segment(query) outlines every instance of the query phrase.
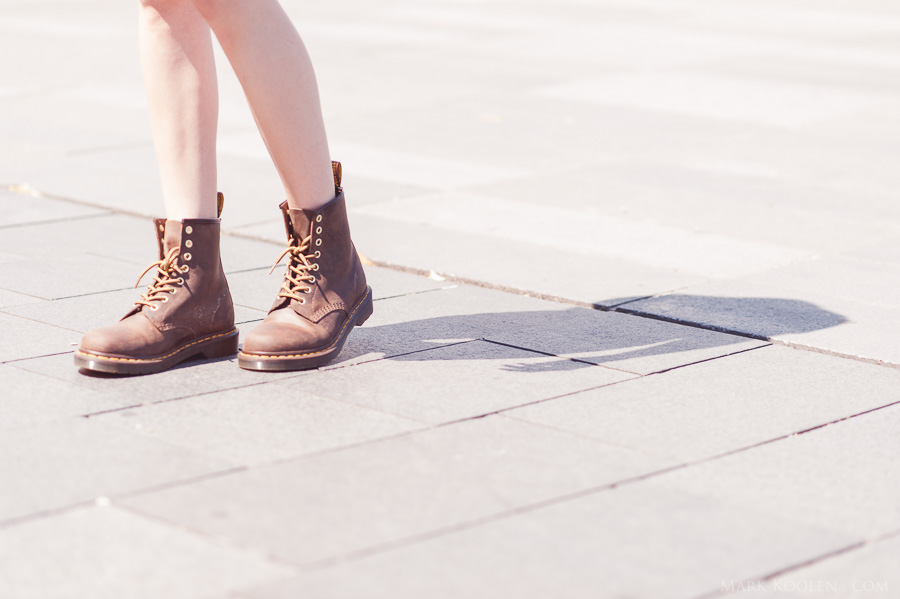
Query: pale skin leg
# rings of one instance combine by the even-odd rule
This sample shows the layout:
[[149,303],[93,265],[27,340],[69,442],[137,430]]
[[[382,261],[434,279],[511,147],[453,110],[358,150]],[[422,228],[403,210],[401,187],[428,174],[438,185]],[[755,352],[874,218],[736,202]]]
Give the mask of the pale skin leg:
[[215,126],[218,105],[209,29],[214,31],[242,85],[263,138],[283,183],[290,208],[316,209],[334,197],[329,152],[313,68],[302,41],[277,0],[142,0],[142,54],[154,135],[169,218],[215,218]]
[[141,60],[152,131],[162,186],[166,214],[169,219],[202,218],[216,218],[216,139],[218,104],[217,82],[210,29],[189,0],[142,0],[139,21]]

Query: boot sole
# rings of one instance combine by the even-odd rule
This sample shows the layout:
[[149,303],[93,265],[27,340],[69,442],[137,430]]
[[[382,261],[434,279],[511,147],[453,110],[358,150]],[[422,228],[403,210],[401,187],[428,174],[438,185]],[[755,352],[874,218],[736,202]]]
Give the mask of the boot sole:
[[228,357],[237,353],[239,334],[235,327],[228,331],[207,336],[189,342],[170,352],[163,355],[137,358],[124,356],[106,355],[99,353],[77,350],[74,355],[75,365],[81,369],[94,372],[128,375],[157,373],[166,370],[190,358],[200,355],[208,359]]
[[291,371],[313,369],[332,361],[340,352],[351,330],[356,326],[362,326],[373,312],[372,288],[368,286],[366,291],[361,299],[355,304],[336,339],[327,347],[300,352],[296,351],[288,352],[273,352],[265,354],[246,353],[242,350],[238,355],[238,364],[242,369],[257,371]]

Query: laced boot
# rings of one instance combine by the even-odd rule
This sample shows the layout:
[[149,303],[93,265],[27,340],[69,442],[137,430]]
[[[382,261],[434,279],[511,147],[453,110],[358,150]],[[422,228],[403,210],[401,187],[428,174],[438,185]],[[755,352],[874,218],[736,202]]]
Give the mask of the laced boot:
[[239,366],[249,370],[272,371],[298,370],[314,368],[329,362],[337,356],[353,327],[363,324],[373,311],[372,290],[367,285],[361,262],[351,240],[341,179],[340,163],[334,162],[333,167],[336,197],[318,210],[290,210],[285,201],[281,207],[289,244],[272,269],[288,257],[288,265],[281,290],[263,323],[247,335],[238,358]]
[[238,332],[234,325],[233,304],[220,259],[220,219],[195,219],[175,220],[155,219],[155,223],[160,259],[150,265],[141,275],[136,286],[148,271],[155,269],[154,280],[129,313],[114,325],[90,331],[84,335],[74,357],[76,366],[86,370],[120,374],[144,374],[165,370],[189,358],[200,355],[210,359],[234,355],[238,347]]

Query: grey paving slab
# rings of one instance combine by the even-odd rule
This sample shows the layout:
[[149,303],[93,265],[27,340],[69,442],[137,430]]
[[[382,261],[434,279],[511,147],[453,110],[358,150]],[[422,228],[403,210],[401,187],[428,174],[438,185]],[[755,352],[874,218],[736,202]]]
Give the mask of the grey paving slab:
[[24,224],[54,220],[67,220],[84,216],[101,214],[105,212],[101,209],[83,205],[7,191],[0,191],[0,228],[15,226],[20,226]]
[[[153,403],[216,391],[248,386],[271,381],[284,377],[297,376],[297,373],[255,373],[238,368],[235,358],[212,361],[192,361],[184,362],[171,370],[151,375],[131,377],[108,376],[85,374],[75,368],[72,353],[45,357],[14,362],[15,367],[55,378],[67,383],[102,391],[129,398],[129,405]],[[76,334],[75,343],[80,336]]]
[[399,356],[358,365],[351,368],[336,368],[321,370],[294,380],[275,382],[286,389],[299,389],[424,422],[439,423],[479,416],[512,407],[577,391],[604,386],[632,378],[636,375],[594,365],[588,365],[482,341],[473,341]]
[[[149,220],[132,216],[115,214],[108,216],[103,215],[79,220],[74,223],[64,222],[42,223],[6,229],[0,237],[0,250],[33,260],[44,259],[58,259],[60,255],[59,247],[66,247],[66,255],[89,254],[122,261],[141,268],[157,259],[157,249],[153,224]],[[133,274],[134,279],[141,272],[137,269]]]
[[[123,262],[131,265],[127,276],[122,276],[121,288],[134,284],[134,280],[147,265],[157,260],[157,247],[153,223],[147,218],[116,214],[110,216],[102,215],[78,220],[73,223],[65,222],[44,223],[6,229],[0,237],[0,250],[35,261],[48,259],[57,260],[66,258],[60,256],[59,247],[66,247],[68,256],[85,254],[102,258],[100,265],[81,274],[89,275],[95,271],[108,270],[102,260]],[[257,268],[269,267],[278,255],[278,247],[265,242],[224,235],[221,246],[223,265],[227,273]],[[51,243],[34,243],[41,239],[54,241]],[[61,271],[57,276],[65,276],[67,272]]]
[[432,347],[441,342],[481,338],[643,374],[667,369],[766,344],[755,340],[623,314],[593,310],[475,287],[465,285],[425,294],[391,298],[376,303],[374,314],[364,326],[354,331],[335,365],[339,366]]
[[4,362],[54,354],[71,351],[73,343],[77,343],[79,336],[77,332],[0,312],[0,327],[2,327],[4,342],[0,347],[0,362]]
[[[0,264],[0,275],[5,285],[13,291],[46,299],[53,299],[83,295],[100,291],[116,290],[133,283],[140,270],[136,272],[133,265],[117,259],[87,254],[73,253],[66,255],[52,257],[29,258]],[[49,273],[42,276],[37,273]]]
[[3,289],[0,289],[0,309],[4,309],[24,304],[39,303],[46,301],[41,298],[27,295]]
[[821,560],[812,565],[776,575],[774,579],[756,584],[757,592],[780,593],[786,596],[795,596],[806,597],[827,593],[832,597],[853,598],[860,598],[878,595],[886,596],[900,588],[900,576],[897,564],[900,553],[900,537],[894,536],[885,540],[880,540],[854,550]]
[[[4,312],[37,321],[77,331],[84,332],[98,327],[111,325],[124,317],[147,289],[147,284],[153,280],[149,273],[143,283],[138,289],[125,289],[100,293],[94,293],[47,302],[35,303],[5,308]],[[256,320],[265,317],[263,312],[236,304],[235,309],[235,318],[238,323]]]
[[127,499],[126,505],[175,523],[187,523],[207,534],[220,535],[295,563],[310,563],[414,536],[595,485],[605,484],[654,469],[654,460],[639,453],[535,426],[496,418],[486,418],[263,468],[257,468],[232,476]]
[[[484,194],[456,192],[417,197],[357,207],[355,213],[387,218],[410,226],[431,227],[435,234],[448,236],[443,245],[439,236],[431,245],[445,250],[444,259],[454,258],[453,251],[460,243],[452,244],[449,238],[456,232],[492,238],[497,246],[506,243],[543,249],[552,257],[559,251],[567,255],[583,255],[582,264],[590,264],[592,258],[626,260],[638,267],[654,268],[703,277],[732,277],[784,265],[808,254],[783,244],[766,243],[759,238],[745,240],[718,230],[676,227],[665,221],[636,220],[602,209],[586,210],[569,206],[563,201],[540,205],[540,209],[532,209],[515,200]],[[501,270],[511,270],[518,263],[506,264],[493,257],[485,261]],[[522,274],[531,274],[524,269],[543,266],[521,261]],[[463,268],[467,265],[462,261],[457,268]],[[464,251],[458,258],[467,257]]]
[[508,411],[504,415],[614,443],[640,448],[677,461],[691,461],[750,446],[900,401],[900,371],[811,352],[771,346],[612,386]]
[[373,440],[427,427],[421,423],[346,403],[316,396],[304,391],[301,383],[289,390],[273,384],[263,384],[254,387],[225,391],[182,400],[111,413],[97,417],[106,424],[240,464],[254,464],[286,459]]
[[897,265],[833,255],[745,278],[699,285],[674,293],[627,304],[623,308],[638,312],[709,325],[872,360],[900,364],[900,349],[895,332],[900,330],[900,311],[893,299]]
[[500,342],[643,374],[656,372],[763,346],[768,342],[614,312],[608,312],[569,306],[566,310],[549,310],[541,313],[509,315],[506,328],[496,327],[484,337],[488,340]]
[[0,429],[14,428],[37,422],[68,419],[73,416],[111,409],[132,404],[130,398],[77,386],[35,373],[26,371],[7,365],[0,365],[0,387],[3,391],[0,400]]
[[[35,145],[61,149],[68,151],[149,141],[149,126],[145,106],[130,106],[101,102],[70,93],[56,93],[4,99],[3,106],[5,115],[3,131],[6,136]],[[135,89],[135,97],[140,98],[139,89]],[[91,123],[90,128],[84,123]]]
[[349,562],[287,582],[259,588],[245,594],[256,599],[277,599],[300,596],[355,597],[362,595],[401,597],[573,597],[694,597],[719,588],[721,580],[758,576],[782,565],[846,545],[849,537],[743,509],[651,482],[625,486],[457,532]]
[[14,519],[91,500],[97,497],[129,492],[234,468],[233,463],[207,456],[152,439],[122,431],[90,419],[73,418],[66,421],[34,425],[5,430],[0,442],[5,458],[0,468],[5,484],[11,491],[0,496],[0,520]]
[[416,224],[398,223],[392,218],[359,214],[350,207],[360,251],[374,260],[482,281],[530,292],[607,305],[606,299],[644,297],[702,282],[703,278],[697,275],[678,271],[659,265],[643,264],[625,257],[609,257],[581,253],[519,241],[506,241],[499,243],[490,236],[467,232],[445,230],[425,221]]
[[900,474],[896,467],[900,445],[897,434],[900,423],[900,407],[892,406],[777,442],[688,469],[666,475],[666,480],[699,494],[796,522],[854,535],[861,539],[872,538],[900,530],[900,512],[896,500],[900,487]]
[[174,599],[194,599],[244,586],[284,579],[291,571],[269,561],[258,553],[224,545],[214,540],[143,518],[116,507],[89,507],[26,523],[4,531],[0,537],[0,595],[21,599],[69,599],[73,597],[128,598],[170,597]]
[[[694,235],[699,239],[711,232],[739,240],[772,248],[780,247],[828,252],[872,245],[874,237],[892,240],[896,237],[896,212],[867,197],[867,210],[858,209],[858,195],[832,189],[820,181],[792,180],[754,172],[736,172],[711,164],[673,164],[664,160],[652,161],[645,158],[548,170],[498,186],[477,187],[464,191],[481,196],[486,195],[517,203],[522,211],[545,207],[548,197],[560,197],[565,208],[634,226],[650,223],[655,226]],[[762,262],[755,259],[738,265],[740,269],[758,268]],[[885,250],[896,244],[884,241]]]

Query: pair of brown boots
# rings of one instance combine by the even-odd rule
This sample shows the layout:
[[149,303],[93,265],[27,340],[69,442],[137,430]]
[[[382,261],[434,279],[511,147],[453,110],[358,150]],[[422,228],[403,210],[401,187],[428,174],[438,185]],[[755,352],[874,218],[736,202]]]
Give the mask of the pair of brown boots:
[[[118,324],[86,332],[75,355],[75,365],[85,370],[122,374],[143,374],[162,371],[192,357],[220,358],[238,354],[238,332],[234,324],[234,307],[220,258],[220,220],[216,219],[154,220],[160,259],[145,270],[156,269],[153,283],[129,313]],[[333,163],[335,198],[316,211],[289,209],[286,202],[281,204],[289,245],[278,260],[289,258],[283,286],[264,321],[248,334],[238,355],[238,365],[245,369],[267,371],[299,370],[319,367],[336,357],[353,327],[363,324],[373,311],[372,294],[350,236],[339,163]],[[221,215],[222,198],[219,194],[219,211]]]

